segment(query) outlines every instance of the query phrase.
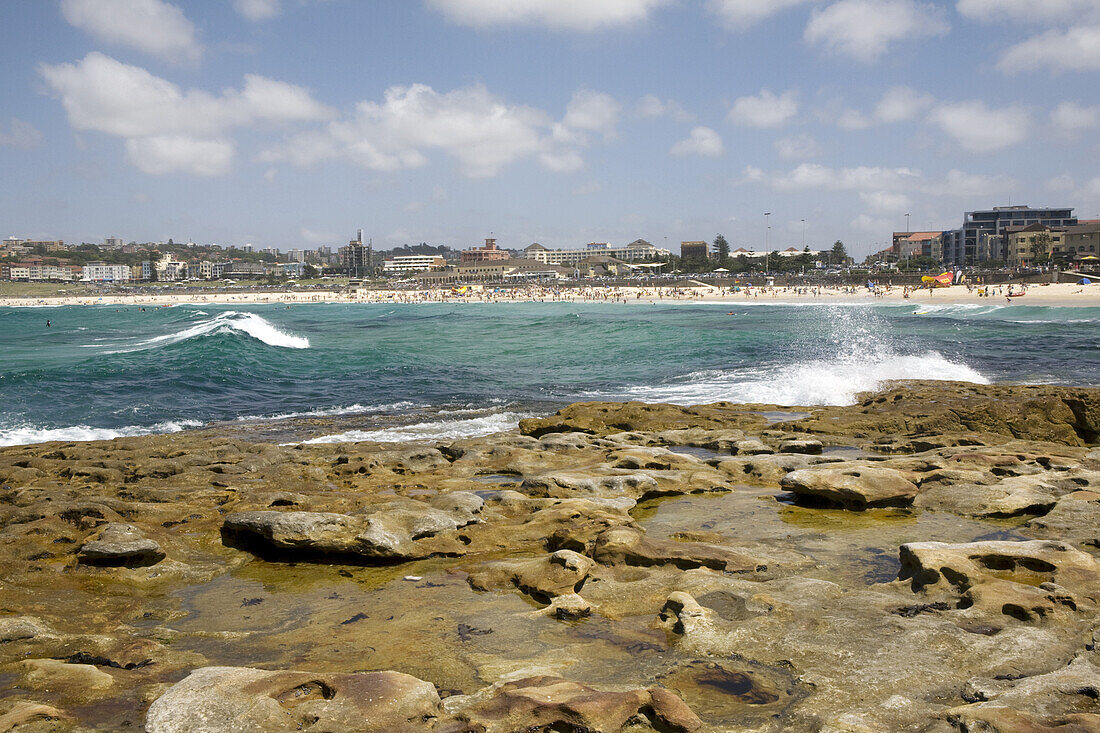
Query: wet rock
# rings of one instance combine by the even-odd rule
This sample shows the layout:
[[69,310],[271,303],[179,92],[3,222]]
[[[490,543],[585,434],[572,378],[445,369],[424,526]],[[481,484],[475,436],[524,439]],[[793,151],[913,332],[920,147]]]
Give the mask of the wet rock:
[[461,545],[455,541],[433,543],[416,541],[451,532],[473,519],[457,519],[453,514],[432,508],[421,502],[411,502],[370,506],[366,515],[349,515],[321,512],[299,512],[257,511],[232,514],[226,517],[223,526],[223,535],[228,542],[245,548],[295,554],[348,556],[379,560],[405,560],[423,558],[438,554],[462,554]]
[[922,482],[922,492],[913,504],[919,507],[947,511],[963,516],[986,517],[1011,517],[1025,515],[1040,515],[1048,512],[1055,506],[1059,492],[1053,487],[1034,477],[1015,477],[990,485],[959,483],[942,484],[926,490]]
[[16,616],[14,617],[0,617],[0,644],[18,641],[24,641],[43,638],[54,638],[56,635],[49,625],[40,619],[32,616]]
[[589,616],[593,610],[591,604],[577,593],[570,593],[558,596],[552,599],[550,604],[545,611],[548,615],[561,619],[576,619]]
[[771,454],[776,451],[757,439],[740,440],[733,444],[731,452],[735,455],[742,456],[750,456]]
[[469,697],[448,700],[447,708],[452,711],[456,723],[441,726],[437,730],[448,733],[471,730],[493,733],[536,730],[621,731],[633,720],[645,719],[664,730],[683,732],[696,731],[703,724],[674,693],[663,690],[654,694],[649,690],[638,689],[621,692],[606,692],[554,676],[534,676],[500,684]]
[[644,566],[671,565],[683,569],[704,567],[734,573],[756,572],[766,570],[766,565],[759,560],[715,545],[693,542],[662,541],[647,538],[642,530],[630,527],[618,527],[606,531],[597,538],[592,555],[596,561],[606,565],[629,565]]
[[800,689],[794,677],[789,670],[754,663],[735,656],[724,660],[695,660],[681,663],[658,677],[659,683],[677,695],[704,721],[713,725],[736,725],[743,728],[764,728],[773,721],[781,718],[788,708],[806,696],[807,691]]
[[902,473],[893,469],[854,465],[843,467],[817,467],[793,471],[785,476],[780,483],[782,487],[802,497],[811,497],[852,509],[862,509],[885,506],[903,506],[911,504],[919,488]]
[[89,565],[139,567],[153,565],[164,559],[165,555],[158,543],[146,538],[134,525],[115,523],[109,523],[101,530],[93,541],[85,543],[78,552],[78,561]]
[[570,550],[559,550],[547,556],[525,560],[490,562],[473,569],[467,578],[472,588],[479,590],[501,589],[514,586],[526,594],[547,602],[556,597],[575,593],[580,590],[594,565],[590,558]]
[[1030,520],[1026,526],[1029,532],[1039,537],[1065,540],[1079,544],[1100,547],[1100,491],[1084,490],[1073,492],[1059,498],[1050,511],[1043,516]]
[[609,475],[594,475],[590,473],[568,472],[560,472],[524,479],[520,487],[520,491],[531,496],[544,497],[571,497],[579,495],[588,495],[600,497],[613,497],[624,496],[635,500],[658,489],[658,482],[647,473],[620,473]]
[[593,435],[608,435],[627,432],[647,432],[652,433],[673,429],[697,428],[708,429],[729,429],[731,420],[739,418],[748,424],[763,425],[766,421],[760,416],[752,416],[725,403],[706,406],[686,407],[663,404],[649,404],[638,402],[615,403],[597,402],[574,403],[549,417],[521,419],[519,427],[522,434],[539,437],[552,433],[578,432]]
[[6,712],[0,715],[0,733],[6,733],[34,723],[60,721],[68,718],[69,716],[57,708],[39,703],[24,701],[18,701]]
[[989,730],[1007,733],[1029,733],[1033,731],[1059,731],[1087,733],[1100,730],[1100,712],[1095,701],[1100,695],[1100,669],[1084,657],[1079,657],[1067,666],[1050,673],[1028,677],[1015,681],[989,680],[972,680],[968,685],[969,695],[981,701],[950,709],[946,715],[948,720],[963,730]]
[[820,440],[806,438],[808,439],[792,439],[783,441],[780,445],[779,450],[780,453],[789,453],[818,455],[822,453],[823,446]]
[[316,674],[292,671],[271,671],[232,667],[208,667],[195,670],[152,703],[145,718],[148,733],[212,733],[258,731],[334,730],[379,733],[402,730],[428,730],[439,713],[439,696],[433,684],[393,671],[347,674]]
[[76,699],[96,699],[101,697],[116,684],[114,677],[90,664],[74,664],[52,659],[31,659],[16,664],[24,687],[38,691],[62,692]]
[[914,592],[955,599],[960,606],[1033,623],[1058,615],[1064,615],[1095,608],[1100,596],[1100,561],[1062,542],[1036,540],[1020,542],[996,541],[955,544],[933,542],[909,543],[901,546],[899,580],[909,582]]

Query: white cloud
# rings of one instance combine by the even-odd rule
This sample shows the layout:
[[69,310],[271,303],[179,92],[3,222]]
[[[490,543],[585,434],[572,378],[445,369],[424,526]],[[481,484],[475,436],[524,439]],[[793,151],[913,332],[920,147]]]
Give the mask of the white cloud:
[[610,95],[589,90],[580,90],[575,92],[567,107],[565,116],[562,121],[562,125],[569,130],[584,130],[602,133],[607,140],[614,137],[615,129],[622,106]]
[[867,63],[874,61],[884,54],[893,42],[943,35],[950,30],[941,8],[914,0],[839,0],[826,8],[815,11],[803,35],[808,43],[822,45],[827,49]]
[[505,25],[541,25],[556,29],[584,31],[591,31],[603,28],[628,25],[646,20],[654,9],[667,4],[668,0],[427,0],[431,4],[452,20],[461,24],[477,27]]
[[890,199],[889,195],[916,193],[926,196],[975,196],[1012,190],[1018,184],[1009,177],[967,173],[952,169],[941,179],[930,179],[918,170],[904,167],[894,168],[867,166],[832,168],[817,164],[803,163],[787,173],[768,173],[755,169],[746,169],[743,182],[763,182],[778,191],[816,190],[837,191],[855,191],[867,197],[864,202],[877,205],[899,204],[900,199]]
[[1100,106],[1085,107],[1074,102],[1063,102],[1051,112],[1051,122],[1058,130],[1066,134],[1071,134],[1097,127],[1100,122]]
[[821,154],[821,147],[812,135],[805,133],[799,135],[783,138],[776,141],[774,145],[779,157],[786,160],[804,160],[816,157]]
[[[230,129],[266,122],[296,122],[323,119],[332,115],[329,109],[312,98],[308,91],[300,87],[254,75],[246,75],[243,90],[224,90],[219,97],[200,90],[184,91],[174,84],[139,67],[125,64],[99,53],[90,53],[77,64],[40,65],[40,74],[66,110],[70,125],[77,130],[91,130],[126,138],[128,158],[143,171],[153,173],[185,171],[206,175],[225,173],[232,159],[234,145],[225,136]],[[188,155],[194,159],[191,165],[182,162]]]
[[1010,73],[1035,70],[1046,67],[1054,71],[1100,71],[1100,24],[1075,27],[1065,31],[1051,30],[1012,46],[1003,53],[996,67],[1002,71]]
[[721,136],[710,127],[698,126],[693,128],[688,138],[677,142],[670,148],[670,154],[677,156],[697,155],[707,157],[719,157],[724,154],[724,146]]
[[268,20],[278,16],[281,12],[280,0],[233,0],[233,5],[237,12],[250,21],[255,22]]
[[918,92],[908,87],[902,86],[895,86],[886,91],[876,106],[874,112],[874,116],[877,121],[888,124],[911,120],[929,108],[935,103],[935,99],[932,95]]
[[860,191],[859,196],[872,213],[881,214],[897,214],[905,212],[913,206],[910,198],[904,194],[886,191]]
[[160,0],[61,0],[61,12],[66,22],[87,32],[102,42],[129,47],[171,61],[197,61],[202,53],[202,47],[196,37],[195,28],[179,7]]
[[9,130],[5,132],[0,128],[0,146],[10,146],[22,150],[27,150],[37,147],[42,141],[42,133],[30,123],[11,116]]
[[947,174],[943,180],[926,186],[924,190],[928,195],[938,195],[958,197],[987,197],[992,194],[1007,192],[1017,188],[1017,182],[1012,178],[1001,175],[994,175],[974,174],[952,169]]
[[707,0],[707,7],[709,11],[721,19],[725,25],[734,30],[739,30],[747,28],[771,16],[793,7],[818,0]]
[[836,125],[842,129],[852,131],[864,130],[870,127],[873,121],[860,111],[852,109],[845,109],[835,117]]
[[768,179],[771,186],[777,190],[786,191],[815,189],[836,190],[872,190],[895,189],[920,180],[922,175],[917,171],[907,168],[890,168],[865,166],[836,169],[817,164],[803,163],[788,173],[773,175]]
[[643,96],[637,107],[637,115],[644,118],[652,118],[668,116],[680,121],[688,121],[692,117],[676,100],[663,100],[653,94]]
[[959,13],[971,19],[983,22],[1009,22],[1048,23],[1073,22],[1098,18],[1100,14],[1100,5],[1094,0],[958,0],[957,7]]
[[1063,173],[1048,180],[1045,185],[1047,189],[1054,191],[1073,191],[1076,187],[1076,182],[1074,177],[1068,173]]
[[1002,149],[1019,143],[1026,139],[1030,125],[1030,116],[1027,110],[1019,107],[991,109],[982,101],[968,101],[950,104],[945,104],[933,109],[928,118],[964,149],[974,152],[989,152]]
[[798,110],[797,93],[791,89],[778,96],[763,88],[758,96],[747,96],[736,99],[728,115],[728,120],[736,124],[764,128],[781,126],[795,116]]
[[222,175],[229,171],[234,153],[234,145],[228,140],[210,140],[171,135],[134,138],[126,140],[127,157],[138,169],[146,173],[159,175],[180,172],[206,176]]
[[853,229],[881,236],[885,232],[889,232],[893,230],[895,224],[891,219],[880,217],[873,217],[866,214],[861,214],[851,221],[849,225]]
[[583,90],[574,95],[561,122],[556,122],[543,110],[508,104],[479,85],[441,93],[423,84],[390,87],[381,102],[359,102],[352,119],[332,122],[324,129],[296,135],[284,145],[264,152],[260,158],[265,161],[288,161],[301,166],[336,158],[347,159],[371,170],[390,171],[425,166],[430,152],[439,151],[455,159],[465,175],[476,178],[494,176],[509,164],[525,158],[536,158],[548,171],[567,172],[583,168],[584,160],[577,150],[587,144],[585,132],[600,132],[607,136],[613,135],[620,105],[606,94]]

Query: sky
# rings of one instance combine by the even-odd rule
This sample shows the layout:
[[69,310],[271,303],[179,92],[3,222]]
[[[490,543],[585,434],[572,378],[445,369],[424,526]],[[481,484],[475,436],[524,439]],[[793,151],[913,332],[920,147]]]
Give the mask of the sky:
[[578,248],[594,240],[621,245],[642,238],[678,253],[680,240],[712,240],[721,232],[735,249],[827,248],[838,238],[858,257],[886,247],[893,231],[955,229],[966,211],[1000,205],[1073,206],[1081,219],[1100,216],[1100,0],[176,0],[6,0],[0,14],[0,235],[96,242],[115,235],[127,241],[188,241],[285,249],[344,244],[361,227],[378,249],[422,242],[467,248],[493,235],[502,247]]

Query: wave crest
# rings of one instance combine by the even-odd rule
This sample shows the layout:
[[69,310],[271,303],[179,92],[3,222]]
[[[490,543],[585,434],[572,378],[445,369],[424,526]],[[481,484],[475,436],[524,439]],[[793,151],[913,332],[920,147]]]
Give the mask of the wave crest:
[[270,346],[297,349],[308,349],[310,345],[309,339],[285,332],[258,314],[248,312],[226,311],[206,320],[195,323],[177,332],[154,337],[125,348],[106,352],[111,354],[126,353],[164,346],[211,334],[228,334],[237,333],[246,335]]

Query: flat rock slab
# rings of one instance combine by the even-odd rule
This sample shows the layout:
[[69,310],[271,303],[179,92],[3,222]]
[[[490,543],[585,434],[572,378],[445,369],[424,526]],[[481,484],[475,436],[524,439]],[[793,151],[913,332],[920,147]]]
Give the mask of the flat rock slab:
[[165,558],[165,554],[158,543],[147,538],[133,525],[117,523],[108,523],[98,534],[95,539],[84,544],[78,552],[78,561],[84,564],[110,566],[142,567],[155,564]]
[[816,467],[791,471],[781,481],[779,485],[800,496],[812,497],[851,509],[862,509],[887,506],[903,506],[911,504],[918,493],[918,487],[901,472],[893,469],[864,466],[839,467]]
[[511,733],[517,731],[621,731],[632,719],[647,718],[657,729],[682,733],[698,730],[703,723],[677,695],[663,688],[639,689],[617,692],[606,692],[554,676],[535,676],[509,682],[486,690],[470,698],[448,699],[448,708],[457,707],[454,724],[437,727],[441,733],[480,731],[487,733]]
[[276,671],[231,667],[208,667],[195,670],[187,677],[174,685],[150,706],[145,720],[148,733],[228,733],[262,731],[336,730],[370,733],[411,730],[429,730],[439,711],[440,699],[434,685],[406,674],[390,671],[353,674],[318,674],[294,671]]
[[1100,561],[1064,542],[1046,540],[1020,541],[994,541],[954,544],[935,542],[908,543],[901,546],[899,580],[909,580],[915,592],[953,598],[960,608],[1012,617],[1032,624],[1056,616],[1096,609],[1100,596]]
[[370,515],[350,515],[326,512],[274,511],[254,511],[231,514],[224,519],[222,533],[227,542],[279,554],[350,556],[376,560],[393,560],[402,561],[429,557],[435,554],[462,554],[462,546],[456,541],[440,538],[439,542],[417,542],[448,533],[475,520],[468,508],[455,506],[452,513],[417,502],[407,502],[395,506],[378,504]]

